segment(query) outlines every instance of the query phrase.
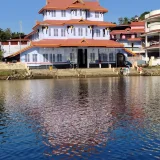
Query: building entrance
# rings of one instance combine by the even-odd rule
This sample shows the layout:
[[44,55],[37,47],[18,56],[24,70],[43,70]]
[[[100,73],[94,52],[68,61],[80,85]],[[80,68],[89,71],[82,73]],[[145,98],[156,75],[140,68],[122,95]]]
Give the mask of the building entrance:
[[87,49],[82,50],[84,49],[78,49],[78,68],[87,68]]
[[117,53],[117,67],[124,67],[125,66],[125,62],[126,58],[125,60],[125,55],[121,53]]

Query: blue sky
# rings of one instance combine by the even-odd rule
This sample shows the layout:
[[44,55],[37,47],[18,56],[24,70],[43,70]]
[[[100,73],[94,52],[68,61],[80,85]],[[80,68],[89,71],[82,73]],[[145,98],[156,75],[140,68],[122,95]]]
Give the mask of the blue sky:
[[[4,29],[7,28],[11,28],[12,31],[20,31],[19,22],[22,21],[22,24],[23,32],[27,34],[28,33],[32,31],[32,28],[35,24],[36,20],[42,20],[42,15],[39,15],[38,12],[45,4],[47,0],[13,0],[5,0],[1,1],[0,18],[0,28]],[[105,21],[115,22],[120,17],[125,17],[123,16],[131,17],[136,15],[140,15],[141,13],[145,11],[149,11],[157,9],[160,9],[160,4],[159,0],[154,0],[150,1],[146,0],[99,0],[101,5],[108,9],[109,11],[105,16]]]

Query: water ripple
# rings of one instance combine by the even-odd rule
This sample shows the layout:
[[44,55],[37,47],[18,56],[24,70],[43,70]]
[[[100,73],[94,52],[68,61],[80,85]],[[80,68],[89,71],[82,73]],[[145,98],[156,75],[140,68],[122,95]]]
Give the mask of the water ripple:
[[14,81],[1,81],[0,90],[0,151],[1,159],[11,160],[18,159],[23,160],[34,159],[56,159],[60,160],[75,159],[109,160],[148,159],[160,159],[160,112],[159,108],[160,104],[160,100],[159,96],[160,92],[160,83],[158,77],[135,77],[129,78],[124,78],[85,79],[53,80]]

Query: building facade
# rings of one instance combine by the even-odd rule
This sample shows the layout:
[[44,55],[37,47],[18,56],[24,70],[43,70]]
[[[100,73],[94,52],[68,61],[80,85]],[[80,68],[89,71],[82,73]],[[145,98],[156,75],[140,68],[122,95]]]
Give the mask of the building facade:
[[27,39],[11,39],[5,42],[0,42],[0,50],[4,51],[3,52],[3,54],[4,58],[9,56],[20,50],[25,48],[30,45],[30,44]]
[[150,57],[152,57],[152,56],[156,58],[160,57],[160,10],[155,10],[151,12],[145,16],[145,35],[144,33],[146,47],[145,49],[146,49],[145,55],[147,63],[148,62]]
[[145,31],[145,22],[143,21],[134,21],[136,22],[131,22],[131,23],[127,25],[123,25],[117,26],[113,28],[112,27],[111,35],[111,39],[121,43],[124,44],[125,49],[129,50],[135,54],[140,55],[144,54],[145,52],[144,47],[144,43],[142,38],[141,37],[142,33],[143,35]]
[[99,67],[100,62],[102,67],[108,67],[109,65],[116,66],[123,66],[127,60],[127,56],[131,54],[124,50],[123,44],[117,42],[110,39],[110,28],[115,27],[115,24],[110,23],[104,21],[104,15],[108,10],[100,6],[99,2],[96,0],[89,1],[85,0],[47,0],[45,5],[39,12],[43,17],[43,21],[37,21],[35,26],[33,27],[33,31],[24,38],[29,39],[30,45],[7,57],[7,58],[11,59],[16,58],[22,62],[27,64],[30,68],[50,66],[53,66],[57,68],[68,68],[71,63],[75,66],[82,68]]

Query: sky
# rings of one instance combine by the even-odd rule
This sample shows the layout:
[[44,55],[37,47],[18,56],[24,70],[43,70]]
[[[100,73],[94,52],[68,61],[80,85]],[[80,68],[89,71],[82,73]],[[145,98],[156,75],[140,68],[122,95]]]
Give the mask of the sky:
[[[26,34],[30,33],[32,31],[32,27],[36,24],[36,20],[42,20],[42,15],[39,15],[38,12],[46,3],[46,0],[13,0],[5,0],[1,1],[0,18],[0,28],[4,29],[9,28],[14,32],[19,32],[20,30],[20,20],[22,23],[22,31]],[[153,1],[145,0],[99,0],[101,5],[109,10],[109,12],[105,14],[105,21],[112,22],[117,22],[119,17],[132,17],[136,15],[139,15],[145,11],[149,11],[153,10],[160,9],[160,0],[151,0]]]

